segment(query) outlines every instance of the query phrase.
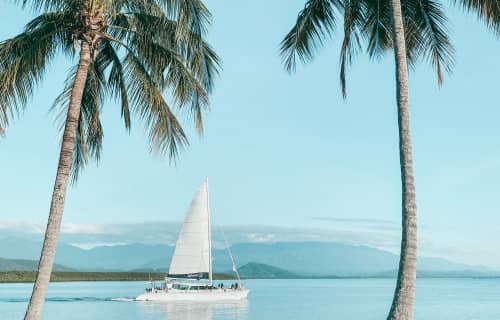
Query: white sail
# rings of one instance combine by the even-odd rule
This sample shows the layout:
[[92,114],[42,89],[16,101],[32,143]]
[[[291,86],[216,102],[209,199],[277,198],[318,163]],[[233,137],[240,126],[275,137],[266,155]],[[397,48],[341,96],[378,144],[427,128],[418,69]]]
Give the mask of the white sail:
[[190,277],[207,278],[211,280],[211,242],[210,221],[208,195],[208,183],[206,180],[196,193],[191,203],[182,226],[171,262],[169,272],[169,277]]

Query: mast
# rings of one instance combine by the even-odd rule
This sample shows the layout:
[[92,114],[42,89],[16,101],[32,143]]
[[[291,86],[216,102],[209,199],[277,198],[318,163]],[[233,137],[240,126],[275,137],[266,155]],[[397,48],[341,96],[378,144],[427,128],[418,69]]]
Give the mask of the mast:
[[222,225],[220,225],[220,230],[224,240],[226,247],[227,250],[229,254],[230,259],[232,264],[232,268],[233,270],[236,274],[239,285],[242,287],[242,283],[241,278],[238,271],[237,267],[228,242],[223,230]]
[[212,285],[212,255],[211,246],[212,248],[211,239],[211,226],[210,207],[209,198],[208,181],[208,177],[206,177],[206,182],[205,180],[206,188],[206,194],[207,200],[206,198],[207,209],[206,207],[208,218],[208,234],[209,254],[209,285]]

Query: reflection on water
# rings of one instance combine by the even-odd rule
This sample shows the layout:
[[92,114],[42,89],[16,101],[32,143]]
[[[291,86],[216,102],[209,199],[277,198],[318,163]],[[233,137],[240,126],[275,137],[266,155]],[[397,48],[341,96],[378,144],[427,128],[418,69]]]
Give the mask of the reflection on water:
[[237,319],[247,319],[248,309],[248,301],[246,300],[235,302],[223,302],[219,303],[199,302],[137,302],[143,315],[143,318],[154,319],[177,320],[214,320]]

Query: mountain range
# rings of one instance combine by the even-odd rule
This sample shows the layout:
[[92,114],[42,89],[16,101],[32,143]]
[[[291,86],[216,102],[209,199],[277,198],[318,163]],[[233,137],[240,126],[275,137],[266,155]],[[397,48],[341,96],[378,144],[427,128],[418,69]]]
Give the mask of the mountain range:
[[[264,264],[294,275],[313,276],[341,276],[394,275],[397,268],[399,260],[398,256],[392,253],[370,247],[328,242],[285,242],[281,243],[246,243],[236,244],[231,247],[232,253],[239,267],[253,263],[260,265]],[[165,245],[133,244],[110,246],[100,246],[87,250],[65,243],[60,243],[57,250],[56,263],[71,269],[83,271],[167,271],[174,247]],[[429,274],[442,273],[458,274],[465,273],[469,274],[474,273],[483,274],[492,271],[482,267],[466,265],[439,258],[418,257],[419,272]],[[41,246],[40,242],[11,238],[0,239],[0,257],[12,259],[38,260]],[[226,249],[213,249],[213,268],[215,272],[225,272],[231,269],[231,262]]]
[[292,278],[297,278],[301,275],[297,275],[286,270],[269,265],[250,262],[238,268],[239,273],[242,278],[253,278],[266,279],[277,278],[281,279]]
[[[15,270],[16,271],[32,271],[37,269],[38,265],[38,260],[13,259],[0,258],[0,272],[11,271]],[[75,271],[75,270],[55,263],[53,270],[56,271],[64,271],[66,272],[71,271]]]

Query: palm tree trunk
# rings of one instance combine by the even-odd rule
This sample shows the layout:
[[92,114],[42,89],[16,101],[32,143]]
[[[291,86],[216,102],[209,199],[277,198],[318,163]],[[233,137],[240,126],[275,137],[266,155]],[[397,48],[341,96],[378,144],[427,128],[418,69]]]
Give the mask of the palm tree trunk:
[[417,248],[416,191],[414,181],[410,118],[408,79],[408,69],[407,65],[404,27],[400,0],[391,0],[393,15],[393,37],[396,67],[396,77],[399,135],[399,147],[402,185],[402,234],[400,260],[397,283],[391,309],[387,320],[413,320],[416,280]]
[[60,227],[62,219],[67,188],[72,167],[73,155],[77,125],[79,121],[81,102],[91,60],[89,44],[82,40],[79,64],[77,70],[74,84],[72,90],[64,131],[55,183],[52,198],[50,210],[41,256],[39,262],[37,275],[30,301],[25,316],[24,320],[36,320],[40,319],[51,274],[55,257]]

